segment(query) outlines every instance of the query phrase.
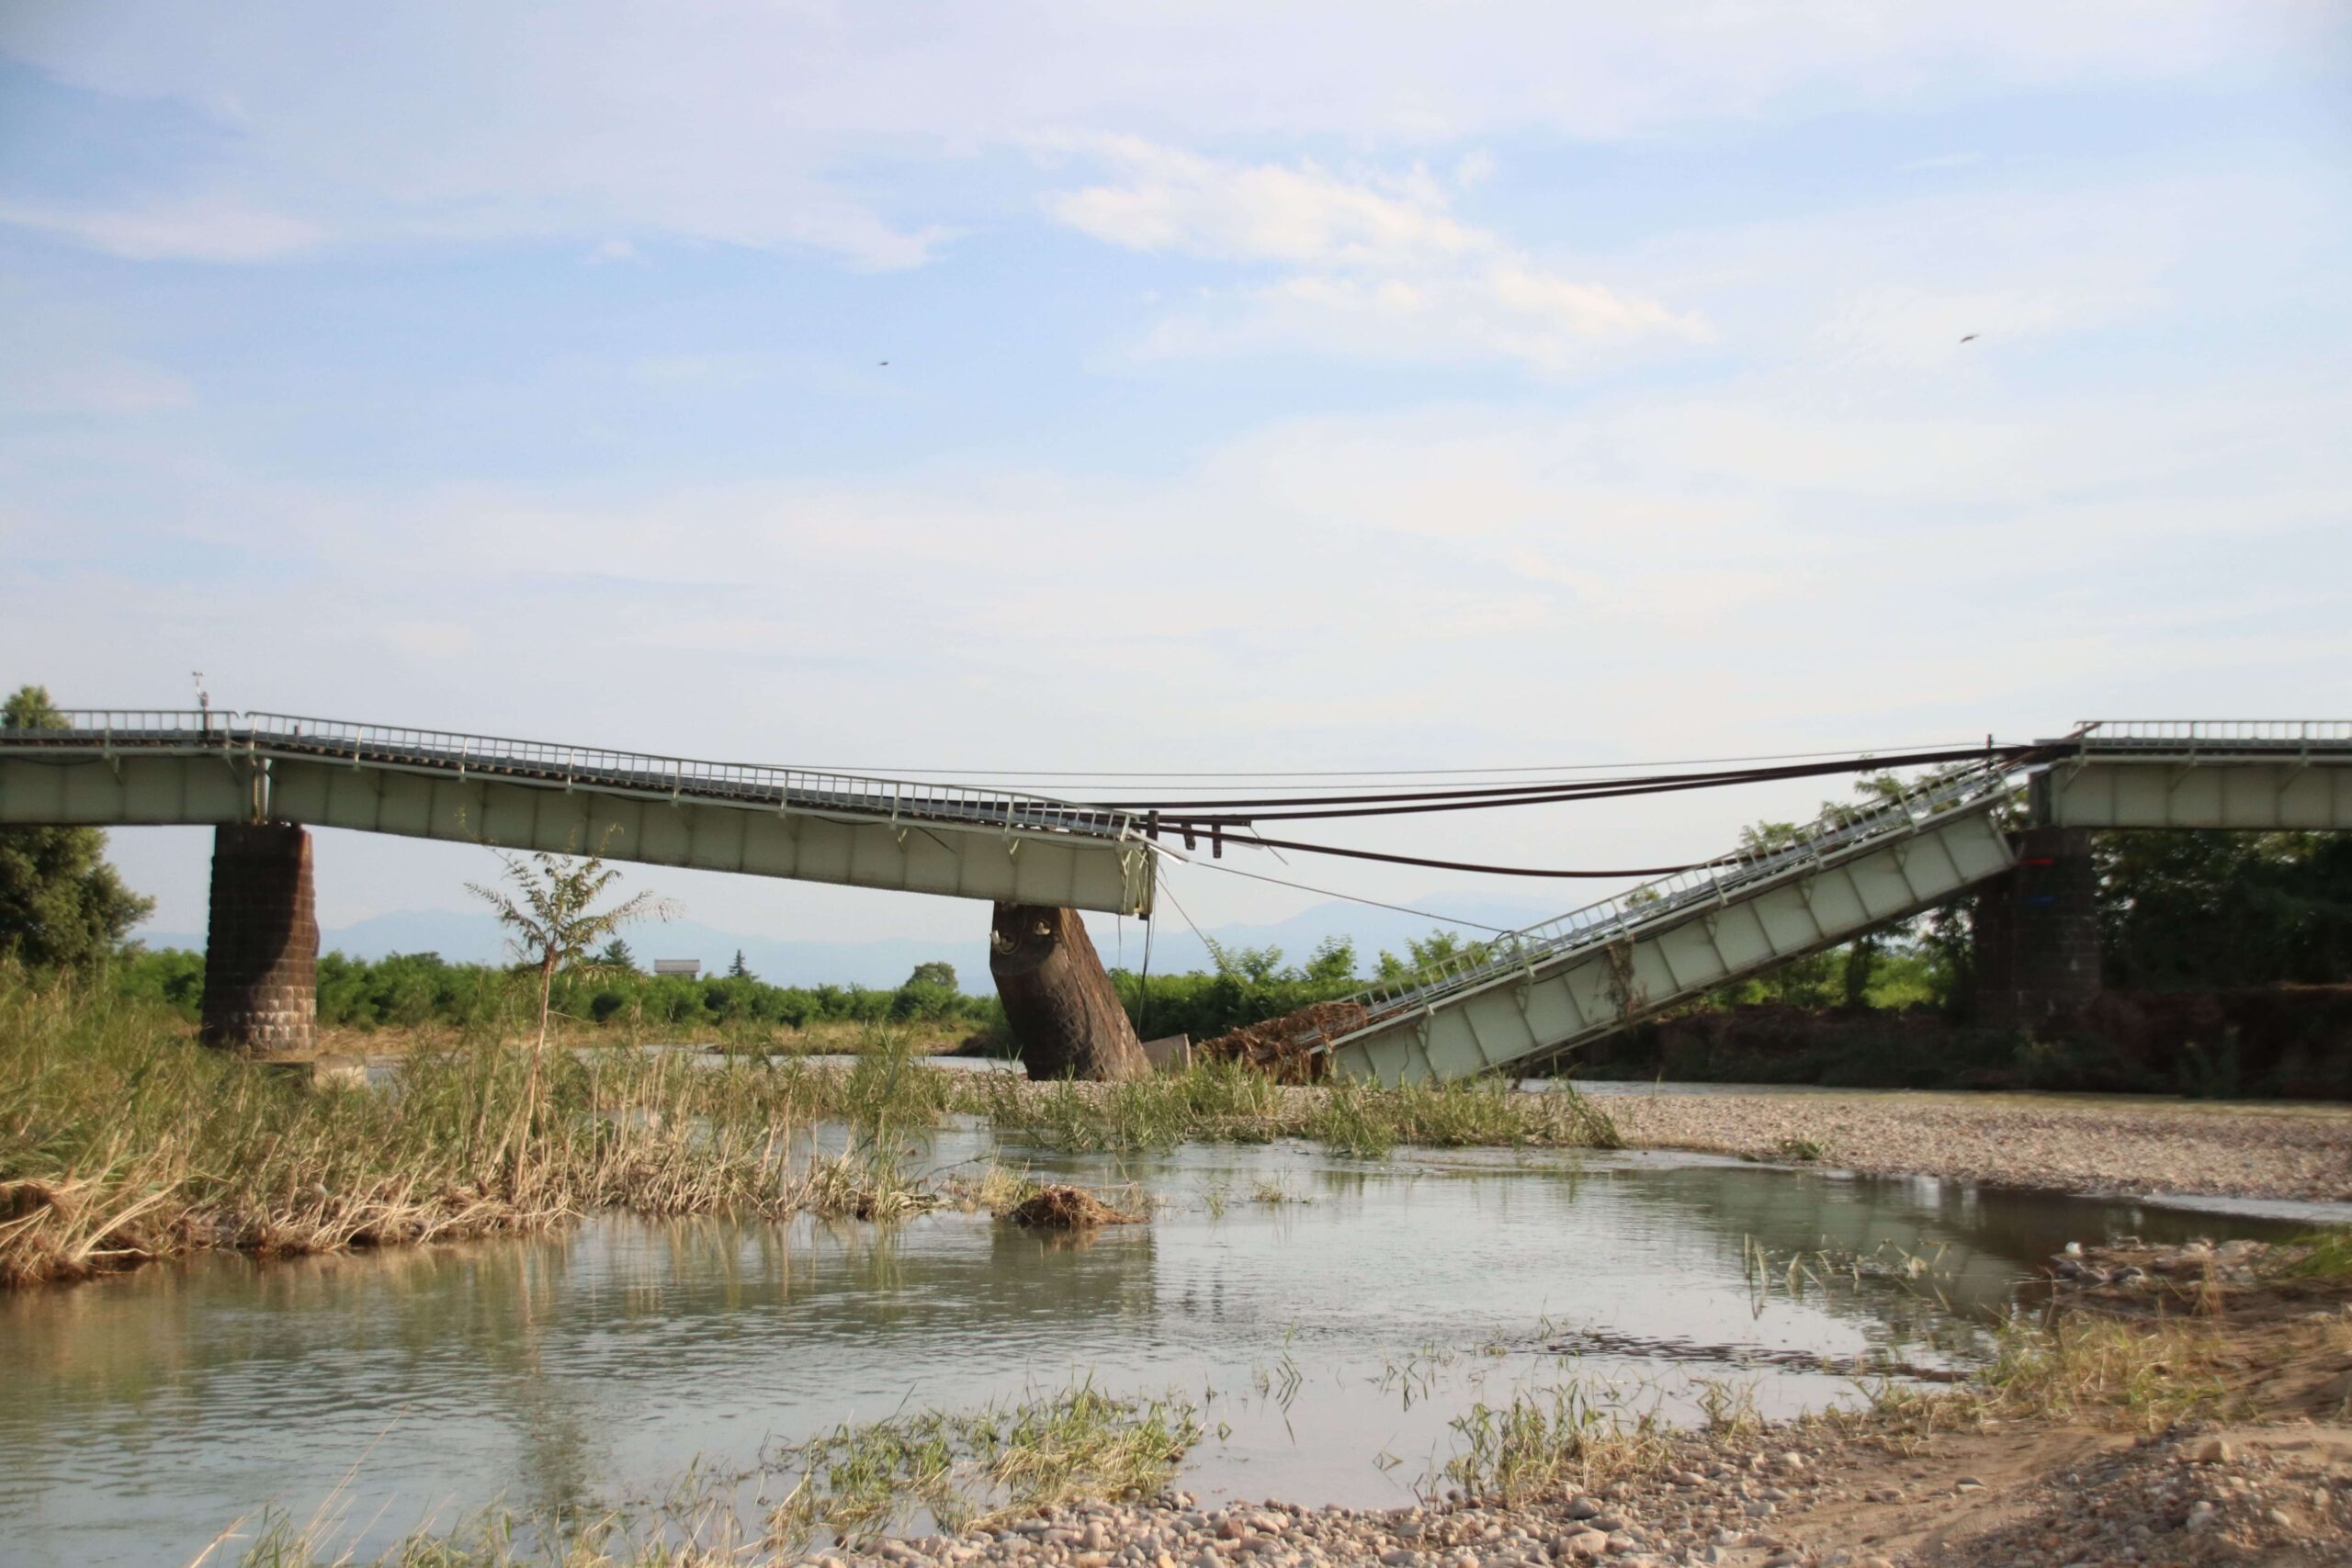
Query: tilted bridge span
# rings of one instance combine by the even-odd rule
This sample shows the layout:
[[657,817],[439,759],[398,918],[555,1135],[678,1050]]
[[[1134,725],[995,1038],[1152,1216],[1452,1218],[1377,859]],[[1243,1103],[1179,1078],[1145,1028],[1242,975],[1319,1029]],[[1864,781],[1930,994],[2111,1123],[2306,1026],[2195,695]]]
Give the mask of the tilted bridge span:
[[[1791,843],[1732,854],[1498,938],[1399,984],[1375,986],[1357,995],[1371,1021],[1317,1048],[1329,1051],[1336,1076],[1391,1083],[1453,1079],[1531,1066],[1670,1007],[2008,878],[2008,900],[1983,915],[2001,934],[1993,959],[2013,965],[2011,1010],[2026,1023],[2085,983],[2073,970],[2098,961],[2086,839],[2089,829],[2352,830],[2352,721],[2098,721],[2028,751],[1914,784],[1885,804],[1814,825]],[[2015,831],[2005,818],[2022,813],[2026,826]]]

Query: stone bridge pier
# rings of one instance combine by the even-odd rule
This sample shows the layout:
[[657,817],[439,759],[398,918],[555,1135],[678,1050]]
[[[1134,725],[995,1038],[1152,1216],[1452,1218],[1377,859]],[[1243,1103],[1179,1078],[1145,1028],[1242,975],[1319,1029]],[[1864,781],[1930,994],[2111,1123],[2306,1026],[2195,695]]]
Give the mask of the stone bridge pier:
[[200,1037],[207,1044],[268,1058],[303,1060],[316,1055],[316,994],[319,932],[315,910],[311,837],[302,827],[279,824],[224,824],[215,829]]
[[2087,829],[2034,826],[2010,836],[2018,863],[2015,870],[1985,885],[1978,898],[1973,924],[1974,1007],[1977,1021],[1990,1027],[2036,1030],[2086,1005],[2101,994],[2101,950],[2097,877]]

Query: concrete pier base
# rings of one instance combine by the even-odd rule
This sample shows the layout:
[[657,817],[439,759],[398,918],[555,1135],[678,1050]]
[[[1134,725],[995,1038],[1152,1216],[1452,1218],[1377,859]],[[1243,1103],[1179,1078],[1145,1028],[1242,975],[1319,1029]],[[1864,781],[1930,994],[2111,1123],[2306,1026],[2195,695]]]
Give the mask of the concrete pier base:
[[1983,889],[1974,918],[1974,1010],[1977,1021],[1991,1027],[2033,1030],[2081,1008],[2101,995],[2101,950],[2097,877],[2086,829],[2037,826],[2011,835],[2018,868]]
[[251,1055],[283,1059],[307,1059],[316,1054],[317,926],[310,836],[300,826],[222,825],[216,829],[200,1036],[207,1044]]

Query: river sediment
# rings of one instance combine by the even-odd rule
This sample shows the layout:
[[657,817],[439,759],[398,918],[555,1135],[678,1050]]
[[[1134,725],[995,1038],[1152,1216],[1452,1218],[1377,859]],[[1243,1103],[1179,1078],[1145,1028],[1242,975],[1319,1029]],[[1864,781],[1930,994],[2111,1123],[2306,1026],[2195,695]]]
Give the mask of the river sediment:
[[2332,1201],[2352,1201],[2352,1107],[2118,1100],[2041,1095],[1936,1093],[1667,1093],[1611,1094],[1599,1098],[1628,1147],[1704,1151],[1766,1160],[1800,1160],[1876,1175],[1925,1174],[1977,1183],[2067,1192],[2195,1195]]

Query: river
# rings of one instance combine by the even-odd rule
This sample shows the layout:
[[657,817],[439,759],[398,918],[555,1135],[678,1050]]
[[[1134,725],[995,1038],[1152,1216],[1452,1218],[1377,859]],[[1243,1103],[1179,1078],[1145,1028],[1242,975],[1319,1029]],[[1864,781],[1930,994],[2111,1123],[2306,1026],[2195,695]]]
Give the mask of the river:
[[1710,1379],[1775,1416],[1856,1395],[1847,1365],[1862,1356],[1931,1369],[1966,1366],[2036,1266],[2068,1241],[2291,1231],[2288,1220],[1756,1166],[1690,1155],[1401,1151],[1382,1161],[1344,1160],[1298,1144],[1193,1146],[1149,1158],[1053,1156],[961,1124],[937,1134],[926,1154],[943,1167],[995,1156],[1049,1178],[1136,1185],[1155,1201],[1151,1221],[1072,1238],[944,1211],[899,1226],[597,1218],[544,1238],[276,1262],[212,1256],[83,1285],[0,1296],[0,1556],[28,1568],[190,1562],[221,1529],[268,1506],[341,1518],[335,1538],[367,1551],[498,1498],[523,1509],[625,1504],[660,1494],[689,1464],[747,1466],[764,1445],[920,1405],[967,1406],[1091,1380],[1108,1393],[1186,1395],[1211,1428],[1180,1483],[1204,1495],[1397,1504],[1450,1452],[1449,1422],[1471,1404],[1578,1377],[1637,1409],[1689,1419]]

